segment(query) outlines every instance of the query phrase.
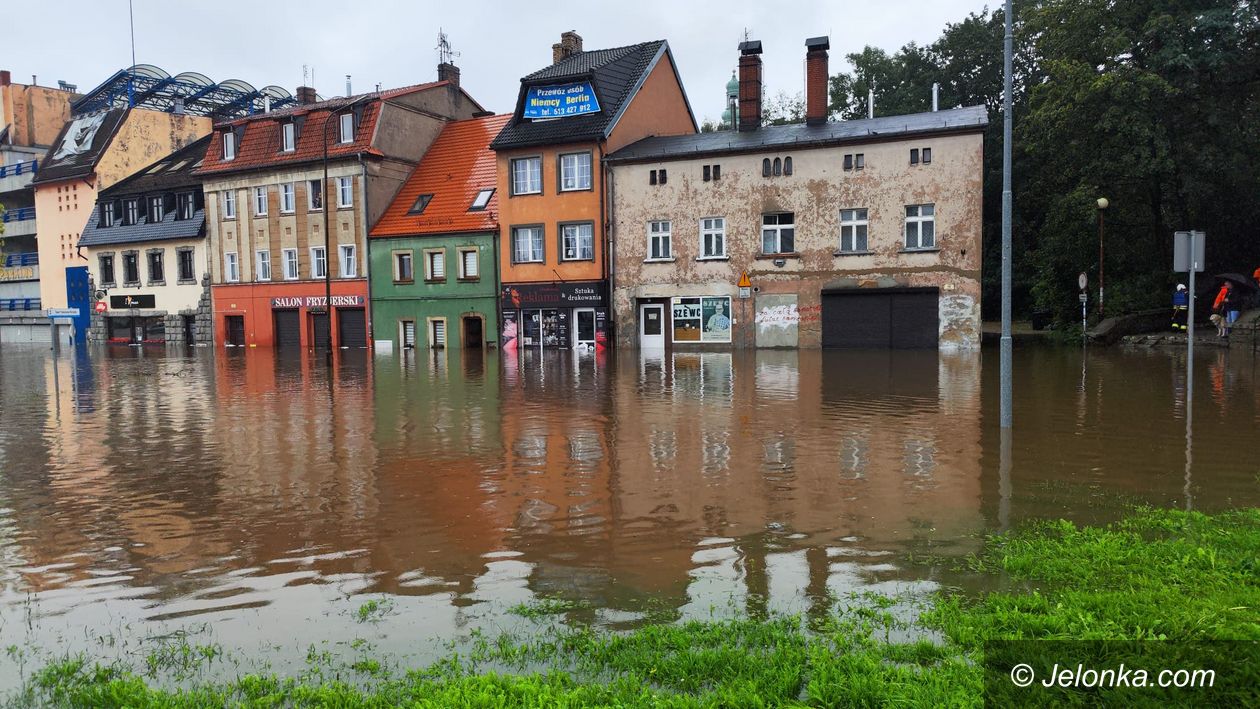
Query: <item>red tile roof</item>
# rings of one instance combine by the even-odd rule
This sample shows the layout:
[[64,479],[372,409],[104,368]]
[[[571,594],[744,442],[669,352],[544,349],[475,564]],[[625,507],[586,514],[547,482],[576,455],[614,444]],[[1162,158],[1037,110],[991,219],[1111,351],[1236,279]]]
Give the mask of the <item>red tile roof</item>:
[[[445,127],[371,232],[371,237],[382,237],[498,230],[498,194],[494,194],[484,210],[469,211],[480,190],[496,188],[496,154],[488,148],[491,142],[512,116],[505,114],[452,122]],[[421,214],[408,214],[420,195],[433,195]]]
[[[383,155],[372,144],[381,102],[395,97],[447,85],[445,80],[384,91],[331,99],[311,104],[302,104],[275,111],[216,124],[202,166],[196,174],[214,174],[308,162],[323,159],[323,132],[329,118],[357,102],[364,108],[352,143],[340,143],[336,126],[329,126],[328,154],[330,158],[340,158],[361,153]],[[290,119],[303,121],[293,152],[280,152],[280,125]],[[239,137],[235,159],[222,160],[223,132],[234,129],[245,132]]]

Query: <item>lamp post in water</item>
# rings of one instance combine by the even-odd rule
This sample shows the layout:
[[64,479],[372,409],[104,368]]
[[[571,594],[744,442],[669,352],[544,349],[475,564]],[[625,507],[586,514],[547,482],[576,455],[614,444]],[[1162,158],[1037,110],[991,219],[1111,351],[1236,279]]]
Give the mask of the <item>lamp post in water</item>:
[[1012,218],[1012,195],[1011,184],[1012,162],[1012,83],[1013,28],[1011,0],[1005,0],[1004,19],[1005,23],[1004,46],[1003,135],[1003,174],[1001,270],[1000,411],[1000,427],[1005,431],[1012,427],[1012,343],[1011,320],[1012,253],[1011,242]]
[[1096,200],[1098,219],[1099,245],[1099,259],[1098,264],[1099,286],[1098,310],[1100,321],[1104,314],[1104,212],[1109,206],[1109,201],[1106,197],[1101,197]]

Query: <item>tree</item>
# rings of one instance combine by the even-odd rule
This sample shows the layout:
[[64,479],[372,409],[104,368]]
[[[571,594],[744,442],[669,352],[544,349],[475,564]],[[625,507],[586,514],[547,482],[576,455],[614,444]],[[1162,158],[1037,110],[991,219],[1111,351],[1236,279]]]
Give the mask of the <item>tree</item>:
[[763,123],[767,125],[782,125],[802,122],[805,117],[805,101],[801,92],[790,96],[784,91],[779,91],[771,100],[767,101],[763,109]]

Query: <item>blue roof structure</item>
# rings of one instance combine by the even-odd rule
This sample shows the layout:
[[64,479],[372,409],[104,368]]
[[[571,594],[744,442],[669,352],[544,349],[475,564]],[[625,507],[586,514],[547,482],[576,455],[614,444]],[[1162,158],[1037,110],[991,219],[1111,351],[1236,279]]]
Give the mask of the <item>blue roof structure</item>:
[[234,118],[262,112],[268,98],[272,110],[297,104],[296,100],[287,89],[272,85],[258,90],[243,80],[231,79],[217,83],[200,73],[186,72],[173,76],[157,66],[140,64],[119,71],[72,103],[71,110],[76,115],[114,108],[136,107],[159,111],[212,117],[216,120]]

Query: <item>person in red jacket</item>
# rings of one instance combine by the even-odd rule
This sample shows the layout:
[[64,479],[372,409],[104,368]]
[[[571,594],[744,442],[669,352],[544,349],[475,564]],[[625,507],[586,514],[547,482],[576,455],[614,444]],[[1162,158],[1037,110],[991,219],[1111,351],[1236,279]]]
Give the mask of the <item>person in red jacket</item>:
[[1226,319],[1229,312],[1233,307],[1232,282],[1225,281],[1213,302],[1211,320],[1217,328],[1218,337],[1224,338],[1228,337],[1228,332]]

